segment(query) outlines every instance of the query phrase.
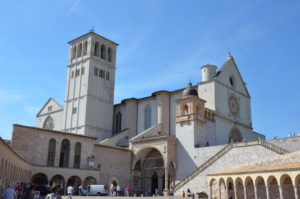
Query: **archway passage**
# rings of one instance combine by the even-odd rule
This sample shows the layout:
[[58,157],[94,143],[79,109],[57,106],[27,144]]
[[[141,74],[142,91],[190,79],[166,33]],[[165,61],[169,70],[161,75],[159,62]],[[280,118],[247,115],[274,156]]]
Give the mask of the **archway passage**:
[[54,184],[58,187],[59,191],[57,191],[61,194],[63,194],[66,187],[65,186],[65,180],[63,176],[59,175],[55,175],[55,177],[54,175],[50,181],[50,186],[54,185]]
[[89,177],[86,177],[83,183],[83,186],[86,187],[89,185],[97,184],[97,182],[95,178],[91,176],[87,176]]
[[211,199],[217,199],[218,197],[218,183],[216,179],[212,179],[210,182],[210,191]]
[[249,199],[255,199],[254,185],[253,180],[249,177],[245,179],[247,180],[245,182],[246,188],[246,198]]
[[270,176],[267,181],[268,188],[269,192],[269,197],[271,198],[275,198],[280,196],[278,183],[275,177],[274,176]]
[[156,188],[158,191],[158,177],[156,173],[157,172],[154,172],[151,177],[151,195],[156,194]]
[[37,186],[43,185],[47,185],[48,184],[48,180],[47,176],[43,173],[39,173],[35,174],[34,176],[32,176],[31,180],[31,184],[33,184]]
[[235,199],[234,188],[233,179],[232,178],[228,178],[227,181],[227,192],[228,196],[227,194],[228,199]]
[[220,191],[221,195],[221,199],[227,199],[227,195],[225,182],[223,178],[221,178],[219,182]]
[[236,190],[237,199],[244,198],[244,191],[243,180],[242,182],[241,178],[237,178],[236,181],[236,188],[235,186]]
[[[139,152],[136,157],[136,160],[133,167],[133,192],[139,195],[141,192],[145,195],[152,196],[155,192],[155,188],[158,195],[163,195],[163,192],[166,187],[168,188],[171,186],[168,179],[168,185],[164,187],[166,181],[165,174],[165,164],[164,159],[161,153],[157,149],[153,148],[146,148]],[[175,173],[172,171],[172,175]],[[141,186],[135,186],[139,184]],[[166,176],[169,177],[170,175]]]
[[81,183],[81,179],[77,176],[72,176],[68,179],[67,184],[67,188],[68,186],[72,186],[74,189],[75,187],[74,191],[74,195],[78,195],[79,194],[78,192],[78,188]]
[[267,198],[266,190],[266,186],[263,178],[262,177],[258,177],[256,180],[257,193],[257,197],[260,198]]
[[292,181],[289,175],[283,175],[281,178],[281,182],[282,194],[284,199],[295,199],[295,195],[294,188]]

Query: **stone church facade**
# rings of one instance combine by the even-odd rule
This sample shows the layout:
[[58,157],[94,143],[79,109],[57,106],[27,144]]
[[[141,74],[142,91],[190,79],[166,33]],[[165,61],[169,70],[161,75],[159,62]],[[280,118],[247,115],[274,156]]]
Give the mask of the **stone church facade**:
[[[211,189],[211,176],[219,171],[237,166],[249,161],[254,161],[284,154],[295,151],[300,150],[300,137],[291,137],[288,141],[276,140],[266,141],[265,136],[253,131],[251,113],[251,98],[234,58],[229,53],[227,59],[219,69],[215,66],[210,64],[201,67],[202,81],[195,85],[189,84],[184,88],[173,91],[160,90],[144,98],[131,98],[122,100],[120,104],[114,104],[114,92],[117,48],[118,44],[93,32],[89,32],[69,42],[70,47],[67,71],[67,78],[65,99],[63,106],[54,99],[50,98],[36,115],[36,127],[31,127],[20,125],[14,125],[11,148],[31,166],[31,182],[38,184],[58,184],[64,188],[68,185],[77,186],[81,184],[87,185],[93,183],[109,185],[133,186],[133,192],[146,195],[152,195],[157,188],[160,195],[168,195],[172,188],[177,196],[188,189],[195,193],[202,193],[208,197],[214,198]],[[281,142],[292,142],[287,146]]]

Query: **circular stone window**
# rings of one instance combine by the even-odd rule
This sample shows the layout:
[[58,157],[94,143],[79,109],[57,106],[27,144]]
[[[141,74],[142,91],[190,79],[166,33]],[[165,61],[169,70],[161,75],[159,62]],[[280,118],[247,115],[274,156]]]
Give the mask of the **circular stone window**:
[[230,112],[234,115],[235,115],[237,114],[239,109],[239,105],[237,100],[236,97],[232,96],[230,98],[229,96],[228,104]]

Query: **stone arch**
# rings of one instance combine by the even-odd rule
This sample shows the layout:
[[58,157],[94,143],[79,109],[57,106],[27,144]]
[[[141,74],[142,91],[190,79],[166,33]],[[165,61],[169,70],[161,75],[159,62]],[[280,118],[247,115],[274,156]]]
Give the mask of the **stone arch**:
[[99,42],[95,42],[94,51],[94,56],[99,57],[100,57],[100,47]]
[[210,193],[211,199],[217,199],[218,197],[218,183],[216,179],[214,178],[210,180]]
[[244,183],[246,187],[246,198],[249,199],[255,199],[254,184],[254,183],[251,177],[249,176],[245,179],[245,183]]
[[299,199],[300,197],[300,174],[298,174],[295,179],[295,185],[297,189],[297,193]]
[[37,173],[33,175],[31,179],[31,184],[38,185],[47,185],[48,183],[48,178],[46,174],[42,173]]
[[280,178],[280,184],[282,191],[282,195],[284,199],[286,198],[291,199],[295,199],[295,195],[293,183],[291,177],[287,174],[283,174]]
[[228,143],[235,142],[241,142],[243,139],[242,135],[239,129],[235,127],[233,128],[232,128],[229,134],[228,141]]
[[112,51],[110,47],[108,49],[108,61],[111,62],[112,62]]
[[81,57],[82,55],[82,47],[83,49],[82,44],[81,42],[78,46],[77,57]]
[[257,191],[257,197],[260,198],[267,198],[266,188],[266,184],[263,178],[264,177],[259,176],[258,177],[257,176],[255,180],[255,184]]
[[147,104],[144,109],[144,130],[146,130],[152,126],[152,109],[150,105],[148,104]]
[[220,178],[219,181],[220,195],[220,199],[226,199],[227,197],[227,193],[226,186],[224,178]]
[[83,186],[86,187],[89,185],[96,184],[97,184],[97,180],[92,176],[88,176],[88,178],[87,176],[83,182]]
[[61,144],[60,159],[59,166],[62,167],[67,167],[69,166],[69,162],[70,146],[70,141],[68,139],[64,139]]
[[271,176],[268,177],[267,181],[267,185],[269,193],[269,197],[272,198],[276,198],[278,196],[279,198],[280,194],[279,189],[279,185],[277,180],[276,177],[275,177],[271,175]]
[[[166,178],[164,171],[165,171],[165,166],[169,166],[165,162],[164,158],[163,153],[160,152],[160,150],[154,147],[148,147],[146,148],[140,149],[136,154],[135,161],[134,159],[132,167],[133,171],[133,182],[134,180],[135,184],[139,184],[141,185],[140,187],[136,186],[133,187],[133,191],[138,192],[141,188],[145,194],[151,195],[155,194],[152,187],[156,184],[158,185],[158,194],[161,195],[165,187],[170,187],[170,182],[168,179],[168,185],[164,187],[163,186],[165,182]],[[157,175],[157,183],[153,181],[156,179],[155,176],[153,178],[154,170]],[[139,179],[136,178],[139,177]]]
[[244,198],[244,184],[242,179],[238,177],[239,178],[236,178],[235,182],[236,194],[237,192],[236,196],[237,194],[237,199],[242,198]]
[[72,176],[68,178],[67,183],[67,188],[69,186],[78,187],[79,187],[79,186],[82,182],[81,178],[78,176]]
[[48,149],[48,153],[47,166],[49,166],[53,167],[54,165],[55,160],[56,144],[56,140],[53,138],[52,137],[49,141]]
[[63,194],[66,187],[65,186],[65,178],[63,176],[56,174],[58,175],[54,175],[51,179],[49,185],[51,186],[55,184],[58,187],[60,195],[61,194]]
[[235,199],[235,198],[234,189],[235,191],[234,183],[233,179],[230,177],[228,177],[226,181],[227,192],[228,198]]
[[53,118],[49,115],[49,117],[48,115],[44,122],[43,127],[45,129],[53,130],[55,126]]
[[101,46],[101,58],[105,60],[106,58],[106,47],[103,43]]

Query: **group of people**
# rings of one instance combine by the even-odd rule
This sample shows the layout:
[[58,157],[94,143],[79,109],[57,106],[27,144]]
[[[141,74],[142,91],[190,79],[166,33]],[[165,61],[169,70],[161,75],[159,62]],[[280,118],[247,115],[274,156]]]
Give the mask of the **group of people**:
[[14,188],[10,186],[7,187],[2,193],[2,198],[7,199],[15,199],[13,198],[20,199],[25,199],[32,198],[32,193],[35,188],[35,186],[28,183],[20,182],[22,183],[17,183],[16,187]]
[[194,193],[191,192],[189,188],[187,189],[187,193],[184,191],[182,193],[182,197],[185,198],[187,194],[187,196],[189,198],[190,198],[194,199],[195,197]]

